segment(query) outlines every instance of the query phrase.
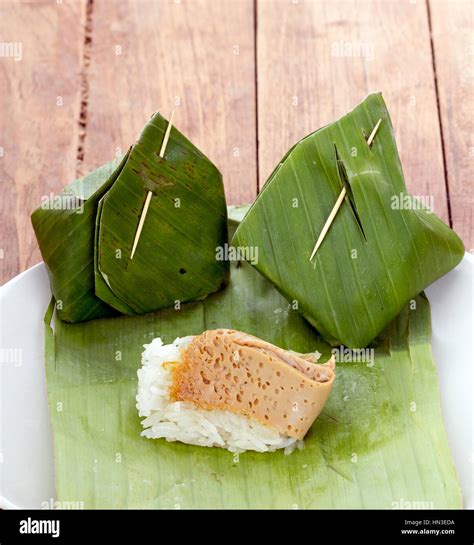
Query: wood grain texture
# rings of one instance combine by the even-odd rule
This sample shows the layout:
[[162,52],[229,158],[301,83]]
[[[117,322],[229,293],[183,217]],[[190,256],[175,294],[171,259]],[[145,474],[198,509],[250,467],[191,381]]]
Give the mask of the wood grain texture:
[[84,166],[89,171],[127,148],[133,142],[152,113],[158,110],[166,117],[176,108],[174,124],[216,164],[223,174],[228,203],[251,202],[256,194],[256,124],[253,4],[251,0],[228,0],[224,3],[198,0],[163,1],[157,2],[128,0],[119,3],[95,2],[92,20],[93,35],[89,79],[89,94]]
[[361,101],[371,91],[382,91],[390,112],[395,129],[408,189],[413,195],[433,195],[435,212],[447,222],[448,215],[441,140],[432,63],[427,7],[422,1],[414,3],[391,0],[316,1],[312,0],[261,0],[257,5],[257,45],[259,156],[260,179],[262,184],[288,148],[300,138],[344,114]]
[[[3,1],[0,6],[1,44],[21,44],[21,61],[2,53],[0,57],[0,179],[2,183],[0,246],[0,284],[41,259],[28,216],[46,194],[59,190],[75,176],[77,151],[85,153],[78,169],[85,173],[127,148],[152,112],[160,108],[166,116],[178,101],[176,123],[222,170],[229,202],[251,201],[255,195],[258,169],[261,186],[280,157],[297,139],[348,111],[370,91],[382,90],[392,114],[409,190],[417,195],[434,195],[435,211],[447,221],[446,185],[449,190],[453,228],[460,233],[468,249],[474,247],[472,162],[474,153],[471,132],[473,109],[472,3],[468,0],[416,0],[404,2],[393,0],[259,0],[256,4],[257,22],[254,18],[254,0],[148,0],[116,2],[94,2],[89,14],[91,43],[86,47],[90,64],[83,65],[86,22],[86,0],[38,0],[34,2]],[[82,83],[85,91],[85,127],[79,137],[79,127]],[[258,88],[259,166],[256,161],[256,88]],[[440,120],[446,161],[447,182],[444,173]],[[440,116],[438,116],[433,61],[436,72]],[[255,67],[255,40],[258,60]]]
[[462,237],[467,250],[474,251],[474,226],[473,219],[474,197],[474,150],[473,131],[474,109],[474,52],[473,21],[474,3],[469,0],[446,1],[430,0],[429,4],[431,19],[432,35],[443,136],[451,211],[454,230]]
[[40,255],[30,220],[30,214],[41,203],[41,197],[59,190],[75,177],[78,117],[80,102],[80,69],[83,41],[83,23],[84,5],[82,1],[58,3],[39,1],[32,3],[2,2],[0,8],[1,42],[16,44],[17,57],[3,54],[0,59],[0,101],[1,121],[0,178],[2,185],[0,247],[3,256],[0,260],[0,284],[41,260]]

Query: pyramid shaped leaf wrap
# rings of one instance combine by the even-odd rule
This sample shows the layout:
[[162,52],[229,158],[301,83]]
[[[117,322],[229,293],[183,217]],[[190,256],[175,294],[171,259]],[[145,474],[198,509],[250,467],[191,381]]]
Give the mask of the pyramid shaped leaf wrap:
[[[411,300],[428,285],[458,264],[463,257],[464,247],[458,236],[429,210],[424,209],[407,193],[390,118],[381,94],[372,94],[351,112],[335,122],[305,137],[288,152],[272,174],[240,225],[233,239],[233,245],[242,248],[241,255],[259,255],[253,264],[329,342],[359,348],[367,346],[401,310]],[[341,191],[348,183],[347,195],[314,258],[310,260],[312,250]],[[382,120],[371,146],[367,145],[367,138],[380,119]]]
[[[121,160],[113,161],[71,184],[59,195],[42,204],[32,215],[32,222],[49,275],[60,318],[71,323],[119,314],[141,314],[190,301],[198,300],[219,289],[228,281],[229,262],[216,260],[216,249],[227,243],[227,211],[221,174],[208,158],[176,129],[172,128],[164,157],[160,158],[159,151],[168,123],[158,112],[147,123],[139,139]],[[134,258],[130,259],[132,246],[146,196],[149,191],[153,193]]]

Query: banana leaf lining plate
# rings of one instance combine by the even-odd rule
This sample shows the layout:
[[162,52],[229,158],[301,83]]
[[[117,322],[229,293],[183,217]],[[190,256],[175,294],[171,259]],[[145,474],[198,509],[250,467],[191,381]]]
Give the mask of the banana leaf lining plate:
[[[315,429],[325,441],[309,441],[306,449],[286,457],[281,453],[260,455],[251,453],[241,455],[238,462],[227,450],[215,453],[208,449],[141,439],[139,421],[132,405],[127,414],[113,414],[113,407],[104,403],[97,421],[106,426],[131,425],[140,445],[118,452],[107,468],[110,488],[86,498],[79,498],[81,469],[77,468],[65,489],[65,476],[59,478],[60,498],[63,502],[85,502],[84,507],[196,507],[200,506],[255,507],[409,507],[416,502],[431,502],[430,498],[416,495],[425,484],[411,489],[416,496],[410,495],[410,483],[401,484],[400,476],[395,477],[394,490],[388,490],[388,471],[399,466],[405,452],[396,450],[380,459],[370,431],[378,422],[365,422],[364,409],[371,415],[370,398],[357,400],[352,391],[351,369],[339,375],[339,387],[335,389],[326,416],[317,421]],[[3,454],[0,494],[4,506],[37,507],[53,506],[57,497],[54,480],[53,447],[45,384],[43,346],[43,315],[51,293],[43,265],[38,265],[7,284],[0,292],[2,328],[1,349],[8,360],[0,365],[2,398],[0,450]],[[471,302],[474,261],[467,253],[461,265],[426,289],[432,312],[433,350],[440,384],[443,416],[451,450],[462,489],[464,507],[473,508],[471,448],[472,438],[472,347],[469,340],[473,322]],[[353,397],[361,431],[366,428],[367,433],[353,444],[335,446],[328,434],[327,420],[336,412],[348,414],[350,407],[342,408],[343,396]],[[180,463],[160,490],[146,490],[158,473],[172,468],[176,453],[187,457],[188,473]],[[238,488],[256,478],[259,485],[278,479],[279,490],[266,491],[256,486],[252,489],[253,500]],[[145,478],[140,474],[142,461],[151,451],[156,455],[156,473]],[[104,459],[100,447],[90,462],[90,479],[104,471]],[[192,491],[211,479],[209,488],[208,504],[199,503]],[[417,411],[422,421],[417,423],[414,411],[414,431],[428,414],[438,411],[436,399],[432,406],[423,403]],[[398,424],[380,412],[386,434],[404,434]],[[132,487],[124,491],[120,473],[126,469],[132,476]],[[451,507],[460,506],[455,490],[449,489],[445,498]],[[370,381],[371,369],[364,368],[360,374],[361,382],[355,388],[363,392],[363,381]],[[319,489],[315,488],[310,472],[316,471],[325,478]],[[430,452],[416,463],[434,464],[438,452]],[[142,343],[149,340],[151,330],[147,329],[149,334],[137,340],[139,357]],[[233,501],[226,504],[221,493],[224,485]],[[408,407],[388,407],[392,417]],[[270,292],[276,307],[281,307],[281,296]],[[372,445],[373,453],[363,452],[363,442]],[[311,452],[318,466],[314,469],[307,460]],[[93,373],[108,380],[100,366]],[[293,479],[289,478],[288,466],[295,469]],[[74,392],[71,388],[67,398],[73,400]],[[286,342],[305,342],[294,337]],[[86,412],[83,422],[85,429],[88,421]],[[443,482],[433,486],[441,491]],[[125,365],[137,366],[138,360]],[[410,391],[404,401],[410,403]],[[435,490],[427,486],[427,495]],[[385,433],[376,438],[383,442]],[[361,487],[360,478],[368,479]],[[122,378],[130,379],[127,370]],[[423,475],[423,469],[414,480]]]

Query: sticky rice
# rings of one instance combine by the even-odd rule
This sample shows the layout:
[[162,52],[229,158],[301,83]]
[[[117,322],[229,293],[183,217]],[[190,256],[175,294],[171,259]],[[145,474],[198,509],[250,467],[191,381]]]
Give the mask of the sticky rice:
[[[255,408],[244,410],[237,401],[232,403],[229,396],[242,400],[234,391],[243,393],[243,384],[238,384],[238,373],[245,371],[248,378],[252,373],[252,369],[246,365],[246,358],[254,358],[241,351],[242,361],[237,363],[233,356],[236,352],[231,352],[223,362],[223,347],[211,356],[210,347],[216,347],[221,339],[234,349],[229,343],[246,341],[253,351],[265,349],[262,357],[269,358],[272,362],[278,359],[278,353],[269,352],[269,347],[283,354],[284,351],[251,336],[230,330],[218,330],[214,332],[206,332],[202,336],[177,338],[172,344],[165,345],[159,337],[146,346],[142,356],[142,367],[138,371],[138,381],[137,408],[140,416],[144,418],[142,435],[151,439],[163,438],[169,441],[177,441],[198,446],[225,448],[232,452],[251,450],[259,452],[270,452],[283,448],[287,454],[297,447],[302,448],[302,438],[275,426],[271,421],[267,424]],[[317,365],[325,371],[320,384],[328,383],[330,389],[334,376],[332,362],[328,367]],[[245,381],[245,392],[257,391],[257,385],[261,389],[261,378]],[[227,369],[226,363],[234,367],[234,380],[227,384],[224,374]],[[298,358],[294,353],[286,352],[288,358]],[[303,374],[300,369],[291,368],[291,372]],[[257,405],[257,394],[249,394]],[[199,370],[200,381],[196,380],[194,376]],[[201,382],[204,372],[210,377]],[[303,359],[305,366],[315,365]],[[193,354],[199,361],[192,360]],[[199,344],[201,338],[206,339]]]

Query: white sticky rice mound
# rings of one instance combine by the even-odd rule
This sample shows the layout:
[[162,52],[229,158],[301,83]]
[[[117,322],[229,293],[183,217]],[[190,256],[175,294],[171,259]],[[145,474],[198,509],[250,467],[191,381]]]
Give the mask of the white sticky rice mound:
[[281,434],[277,430],[238,414],[224,410],[206,410],[186,401],[171,402],[169,398],[169,390],[172,380],[170,367],[163,364],[181,360],[182,351],[188,346],[193,337],[177,338],[172,344],[164,345],[160,338],[156,338],[149,344],[144,346],[145,350],[142,354],[142,368],[138,370],[138,393],[136,397],[139,415],[146,418],[141,422],[144,428],[142,435],[148,438],[164,438],[168,441],[177,441],[199,446],[225,448],[232,452],[242,452],[246,450],[266,452],[284,448],[286,454],[290,454],[296,447],[302,448],[303,442]]

